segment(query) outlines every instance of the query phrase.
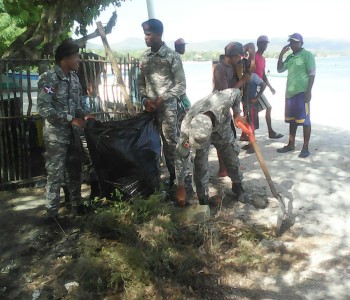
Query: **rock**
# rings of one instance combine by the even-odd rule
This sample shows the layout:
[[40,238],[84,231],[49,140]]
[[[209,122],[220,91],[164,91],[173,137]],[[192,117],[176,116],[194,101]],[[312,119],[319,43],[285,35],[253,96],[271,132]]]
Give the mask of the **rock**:
[[210,210],[209,205],[192,205],[192,206],[182,209],[182,211],[177,216],[180,221],[187,223],[198,223],[207,221],[210,217]]
[[273,244],[275,248],[279,248],[283,246],[283,242],[278,240],[277,240],[273,242]]
[[75,282],[69,282],[64,285],[67,291],[70,292],[72,288],[80,286],[79,285],[79,283],[74,281]]
[[253,197],[255,198],[251,199],[251,203],[254,207],[258,208],[263,209],[267,207],[268,201],[265,199],[261,197]]
[[32,295],[32,300],[35,300],[39,299],[40,295],[41,295],[40,290],[35,290]]

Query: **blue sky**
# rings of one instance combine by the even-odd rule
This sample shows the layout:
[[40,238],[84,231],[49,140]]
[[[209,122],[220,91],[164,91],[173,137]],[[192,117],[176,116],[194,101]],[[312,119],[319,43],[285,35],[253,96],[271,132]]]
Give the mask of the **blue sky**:
[[[248,1],[226,0],[153,0],[153,5],[156,18],[160,19],[164,25],[163,39],[167,41],[182,37],[188,42],[197,42],[217,39],[222,40],[256,39],[259,35],[264,34],[272,38],[283,38],[294,32],[300,32],[306,39],[310,37],[330,39],[350,39],[347,20],[350,9],[350,0],[296,0],[292,1],[278,0],[252,0]],[[117,23],[112,33],[108,35],[108,40],[111,44],[133,37],[143,38],[141,23],[148,19],[147,4],[146,0],[127,0],[117,9],[118,17]],[[104,11],[97,20],[106,23],[114,8],[110,6],[108,10]],[[96,38],[91,42],[100,43],[100,39]]]

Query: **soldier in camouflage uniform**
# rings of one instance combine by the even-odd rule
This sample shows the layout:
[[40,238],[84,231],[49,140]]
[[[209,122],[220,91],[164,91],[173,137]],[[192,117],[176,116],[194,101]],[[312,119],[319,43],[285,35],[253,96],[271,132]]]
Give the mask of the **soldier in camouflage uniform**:
[[138,84],[139,94],[146,111],[155,112],[163,144],[163,151],[168,169],[170,174],[170,188],[175,180],[175,175],[174,154],[179,135],[178,130],[177,103],[182,95],[185,94],[186,84],[184,71],[181,59],[178,53],[166,46],[162,40],[163,26],[159,20],[155,19],[151,19],[142,23],[145,36],[146,45],[151,48],[145,52],[140,60],[140,72],[138,80]]
[[37,105],[39,114],[45,119],[44,130],[44,137],[46,152],[46,159],[47,183],[46,185],[47,211],[50,218],[54,218],[58,216],[58,210],[60,199],[60,189],[65,179],[68,190],[73,212],[77,212],[81,202],[81,169],[82,165],[81,154],[81,147],[79,135],[75,134],[73,128],[78,127],[83,128],[87,119],[95,117],[88,115],[80,106],[82,94],[81,93],[81,86],[75,73],[78,69],[80,60],[79,51],[79,47],[71,40],[66,40],[59,45],[55,53],[56,64],[53,69],[41,75],[38,82],[38,94]]
[[182,123],[179,141],[176,148],[175,156],[177,187],[177,202],[180,204],[184,202],[186,195],[184,185],[185,173],[190,156],[191,149],[195,150],[194,167],[194,174],[193,174],[196,191],[200,204],[208,204],[209,197],[208,192],[209,173],[208,158],[210,144],[212,144],[221,152],[228,174],[232,181],[232,189],[239,201],[244,202],[249,201],[249,197],[242,185],[243,176],[240,170],[240,165],[238,157],[240,148],[236,142],[231,127],[231,116],[230,109],[232,107],[235,124],[239,121],[247,125],[246,119],[240,115],[241,90],[235,88],[231,88],[221,91],[215,91],[210,95],[195,103],[188,111]]

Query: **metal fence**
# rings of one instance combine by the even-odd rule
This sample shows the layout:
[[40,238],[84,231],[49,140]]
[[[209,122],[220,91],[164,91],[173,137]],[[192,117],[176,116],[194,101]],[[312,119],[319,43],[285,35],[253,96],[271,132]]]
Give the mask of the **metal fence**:
[[[43,120],[37,112],[37,99],[38,91],[37,82],[40,74],[54,65],[51,59],[33,60],[0,60],[0,172],[0,190],[15,188],[21,185],[30,184],[45,176],[44,160],[43,155],[45,150],[42,136]],[[117,80],[110,63],[102,58],[90,53],[83,53],[82,58],[82,63],[78,73],[83,89],[86,107],[101,121],[129,118],[124,98],[117,84]],[[140,108],[137,91],[138,61],[129,57],[119,60],[118,64],[122,74],[123,80],[129,90],[130,98],[137,112]]]

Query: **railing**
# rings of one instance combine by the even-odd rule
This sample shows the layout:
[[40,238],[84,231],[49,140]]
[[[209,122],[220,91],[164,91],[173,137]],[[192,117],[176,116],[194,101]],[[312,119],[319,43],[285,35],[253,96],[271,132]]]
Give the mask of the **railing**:
[[[15,188],[22,184],[32,183],[45,175],[44,161],[43,154],[45,150],[42,135],[43,119],[38,115],[36,105],[38,90],[37,86],[38,74],[44,72],[54,65],[53,61],[48,59],[34,61],[24,60],[0,60],[0,171],[0,190]],[[85,94],[86,106],[100,121],[123,119],[129,116],[122,93],[116,83],[116,79],[109,62],[95,55],[84,53],[82,57],[82,63],[78,74]],[[130,58],[120,59],[118,64],[121,70],[123,79],[129,90],[129,95],[135,109],[139,111],[140,106],[138,101],[137,86],[138,62]]]

